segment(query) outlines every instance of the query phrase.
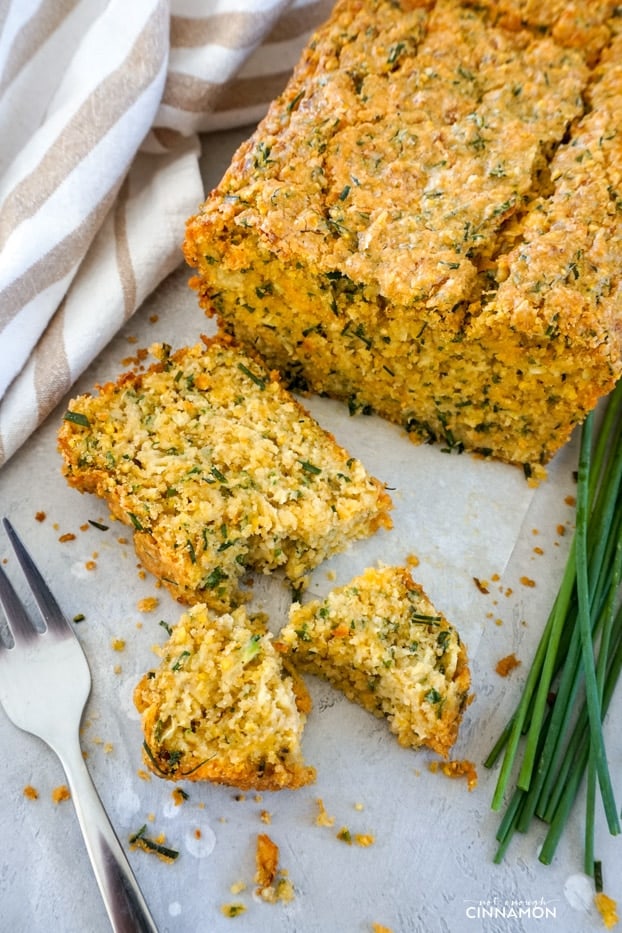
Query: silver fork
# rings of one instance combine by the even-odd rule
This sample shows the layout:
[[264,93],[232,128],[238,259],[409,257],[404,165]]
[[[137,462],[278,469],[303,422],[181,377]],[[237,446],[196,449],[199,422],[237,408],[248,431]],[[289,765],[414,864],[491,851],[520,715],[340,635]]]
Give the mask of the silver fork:
[[3,524],[45,623],[45,630],[41,633],[34,625],[0,565],[0,598],[12,638],[12,645],[5,644],[0,636],[0,701],[8,716],[17,727],[40,738],[52,748],[62,763],[87,849],[114,933],[157,933],[157,929],[122,848],[90,777],[80,748],[79,731],[84,708],[91,689],[91,677],[87,660],[75,634],[30,556],[6,517]]

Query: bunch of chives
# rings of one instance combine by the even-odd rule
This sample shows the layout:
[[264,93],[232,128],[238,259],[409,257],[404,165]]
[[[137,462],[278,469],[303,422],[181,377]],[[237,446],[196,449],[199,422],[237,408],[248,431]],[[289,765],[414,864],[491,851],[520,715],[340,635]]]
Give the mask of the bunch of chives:
[[538,858],[550,865],[581,784],[586,779],[584,871],[595,878],[596,889],[600,886],[600,863],[594,856],[595,799],[599,788],[609,833],[616,836],[621,830],[605,748],[602,725],[622,667],[622,606],[620,602],[622,571],[622,380],[608,399],[596,441],[592,413],[582,427],[577,486],[576,528],[561,583],[530,669],[516,710],[484,764],[489,768],[504,754],[491,808],[500,810],[516,765],[518,776],[497,833],[498,847],[494,861],[501,862],[515,831],[526,832],[535,815],[549,826]]

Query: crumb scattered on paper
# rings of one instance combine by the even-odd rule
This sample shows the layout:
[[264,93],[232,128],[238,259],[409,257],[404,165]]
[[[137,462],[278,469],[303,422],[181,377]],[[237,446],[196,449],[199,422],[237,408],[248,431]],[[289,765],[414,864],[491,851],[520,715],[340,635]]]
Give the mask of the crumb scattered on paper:
[[70,792],[68,786],[64,784],[56,787],[52,790],[52,799],[55,804],[57,804],[63,801],[70,799]]
[[517,658],[515,654],[511,653],[498,661],[495,667],[495,670],[498,675],[502,677],[506,677],[517,667],[521,665],[521,661]]

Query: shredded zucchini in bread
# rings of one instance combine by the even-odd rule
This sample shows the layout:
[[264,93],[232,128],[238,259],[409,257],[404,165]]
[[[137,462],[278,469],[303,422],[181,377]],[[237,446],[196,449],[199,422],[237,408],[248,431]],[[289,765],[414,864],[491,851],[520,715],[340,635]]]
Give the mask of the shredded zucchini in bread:
[[620,17],[617,3],[550,0],[338,0],[329,21],[313,35],[289,83],[251,137],[238,149],[222,181],[187,225],[185,252],[202,307],[241,343],[255,348],[294,385],[345,399],[351,412],[373,410],[404,427],[415,441],[437,441],[452,451],[469,450],[522,465],[528,476],[542,477],[546,463],[622,373],[622,108],[620,104]]
[[155,774],[172,780],[211,781],[247,789],[270,790],[299,787],[314,780],[316,771],[304,763],[300,743],[306,714],[310,708],[310,699],[302,682],[286,670],[261,622],[248,616],[242,606],[230,613],[215,616],[202,604],[196,604],[183,614],[165,645],[157,649],[161,664],[142,678],[135,690],[135,703],[141,715],[144,734],[144,761]]
[[151,348],[161,360],[144,372],[129,372],[99,388],[98,394],[73,398],[58,435],[65,477],[72,487],[102,496],[114,515],[134,529],[134,544],[141,561],[182,603],[204,602],[216,609],[228,609],[244,600],[246,572],[269,572],[281,567],[295,586],[304,585],[305,575],[325,558],[381,527],[390,527],[391,501],[383,486],[323,430],[255,357],[241,352],[225,337],[173,352],[165,344]]
[[325,677],[348,697],[378,717],[385,717],[401,745],[413,747],[427,746],[445,757],[456,740],[463,712],[469,700],[470,676],[465,648],[456,630],[432,604],[405,567],[370,568],[345,586],[334,589],[326,598],[292,605],[288,622],[279,635],[276,645],[298,669]]

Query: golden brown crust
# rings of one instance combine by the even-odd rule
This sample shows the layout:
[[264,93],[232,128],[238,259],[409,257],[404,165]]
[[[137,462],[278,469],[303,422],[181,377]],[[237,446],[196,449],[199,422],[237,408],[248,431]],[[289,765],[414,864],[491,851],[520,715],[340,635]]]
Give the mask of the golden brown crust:
[[342,0],[305,50],[289,84],[250,139],[240,147],[222,181],[188,225],[185,250],[202,306],[243,343],[254,346],[294,384],[347,399],[351,410],[372,409],[407,428],[414,440],[438,440],[451,449],[467,449],[522,465],[535,476],[622,373],[620,159],[622,146],[618,30],[614,3],[597,0],[594,4],[508,0],[474,3],[446,0],[417,4]]

